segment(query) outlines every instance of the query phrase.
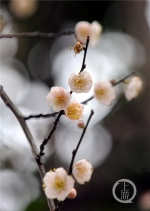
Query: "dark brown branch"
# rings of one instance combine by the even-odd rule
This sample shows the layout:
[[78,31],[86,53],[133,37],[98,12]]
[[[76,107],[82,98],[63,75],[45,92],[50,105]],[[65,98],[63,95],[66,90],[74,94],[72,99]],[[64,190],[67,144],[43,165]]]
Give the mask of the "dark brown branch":
[[57,112],[53,112],[55,113],[45,114],[38,114],[26,116],[24,116],[24,120],[28,120],[32,118],[47,118],[57,116],[55,115],[59,113]]
[[79,73],[81,73],[86,67],[85,60],[87,52],[89,41],[90,39],[88,35],[87,39],[86,44],[84,51],[84,55],[82,64],[81,69]]
[[63,201],[60,201],[57,208],[56,207],[56,211],[60,211],[63,205]]
[[81,104],[85,104],[94,98],[94,96],[89,97],[91,98],[86,99],[86,100],[81,102]]
[[115,86],[123,82],[128,78],[136,74],[136,72],[133,72],[129,74],[117,82],[112,83],[113,86]]
[[[35,142],[31,133],[24,119],[24,117],[20,110],[15,106],[6,93],[3,89],[3,88],[0,84],[0,95],[6,106],[8,106],[13,113],[15,115],[19,122],[25,134],[30,146],[33,156],[36,161],[37,165],[41,178],[42,181],[44,177],[46,172],[44,167],[43,164],[39,165],[37,161],[38,151],[37,147],[36,146]],[[55,206],[53,200],[51,200],[47,198],[48,206],[50,211],[54,211],[55,210]]]
[[47,138],[45,138],[40,147],[40,152],[38,156],[37,157],[37,161],[40,166],[41,162],[41,156],[42,156],[46,153],[42,152],[44,151],[45,144],[46,145],[51,138],[53,134],[57,127],[59,120],[61,116],[64,112],[65,111],[61,110],[58,115],[53,124],[53,126]]
[[72,159],[70,164],[69,171],[68,175],[72,174],[72,168],[75,158],[76,155],[78,150],[83,138],[86,131],[89,123],[94,113],[94,112],[92,109],[91,112],[86,124],[85,128],[84,128],[79,141],[77,145],[76,149],[73,150],[72,155]]
[[0,34],[0,39],[3,38],[15,38],[13,37],[22,38],[53,38],[62,36],[75,34],[74,31],[63,32],[59,33],[44,33],[40,32],[36,31],[38,32],[25,32],[21,33],[5,34]]

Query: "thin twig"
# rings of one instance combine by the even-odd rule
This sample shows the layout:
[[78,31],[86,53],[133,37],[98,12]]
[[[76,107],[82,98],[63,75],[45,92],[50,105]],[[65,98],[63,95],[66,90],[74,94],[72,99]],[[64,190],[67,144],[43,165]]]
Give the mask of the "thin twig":
[[[69,171],[68,175],[71,175],[72,173],[72,168],[75,158],[76,155],[78,150],[83,138],[86,131],[89,123],[94,113],[94,112],[92,109],[91,112],[86,124],[85,128],[84,128],[78,143],[76,149],[74,149],[72,153],[72,157],[71,162],[69,167]],[[56,211],[60,211],[60,209],[61,209],[63,205],[63,201],[61,201],[60,203],[59,201],[58,208],[57,206]]]
[[5,34],[0,34],[0,39],[3,38],[15,38],[13,37],[22,38],[51,38],[58,37],[66,35],[70,35],[75,34],[74,31],[63,32],[59,33],[44,33],[40,32],[36,31],[38,32],[25,32],[21,33]]
[[79,73],[81,73],[86,67],[85,60],[87,52],[88,46],[90,39],[88,35],[87,39],[86,44],[84,51],[84,55],[82,64],[81,69]]
[[[39,165],[37,161],[38,151],[37,147],[36,146],[35,142],[31,133],[24,119],[23,115],[19,109],[15,106],[6,93],[1,85],[0,86],[0,95],[6,106],[8,106],[13,113],[15,115],[19,122],[25,134],[28,141],[34,158],[37,164],[37,165],[41,178],[42,181],[44,177],[46,172],[44,167],[43,164]],[[55,211],[55,206],[53,200],[51,200],[47,198],[48,206],[50,211]]]
[[94,96],[92,96],[87,99],[81,102],[81,104],[85,104],[94,98]]
[[136,74],[136,72],[133,72],[129,74],[117,82],[116,82],[112,85],[115,86],[125,81],[125,79],[130,78],[128,77],[132,77],[131,76]]
[[44,151],[45,144],[46,145],[51,138],[53,134],[57,127],[59,120],[61,116],[64,112],[65,111],[61,110],[58,115],[53,124],[53,127],[52,127],[50,132],[48,136],[44,140],[40,146],[40,151],[38,156],[37,157],[37,161],[40,166],[41,163],[41,159],[40,161],[41,157],[42,156],[46,153],[42,152]]
[[47,118],[57,116],[55,115],[59,113],[57,112],[53,112],[55,113],[52,113],[48,114],[50,113],[46,114],[38,114],[26,116],[24,116],[24,120],[28,120],[32,118]]
[[84,128],[79,141],[77,145],[76,149],[73,150],[72,155],[72,159],[70,164],[68,176],[69,175],[72,173],[72,168],[75,158],[76,155],[78,150],[83,138],[86,131],[89,123],[94,113],[94,112],[92,109],[91,112],[86,124],[85,128]]

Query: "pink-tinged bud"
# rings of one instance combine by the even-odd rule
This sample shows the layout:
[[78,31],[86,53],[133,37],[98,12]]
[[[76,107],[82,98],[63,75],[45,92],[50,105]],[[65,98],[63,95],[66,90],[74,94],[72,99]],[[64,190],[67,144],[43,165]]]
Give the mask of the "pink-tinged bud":
[[111,79],[113,80],[110,80],[110,82],[112,85],[113,86],[117,85],[116,84],[116,80],[115,79]]
[[68,196],[67,197],[67,198],[72,199],[74,199],[77,195],[77,191],[73,188],[70,192]]
[[79,120],[77,123],[77,127],[80,129],[84,129],[85,125],[84,121],[83,120]]

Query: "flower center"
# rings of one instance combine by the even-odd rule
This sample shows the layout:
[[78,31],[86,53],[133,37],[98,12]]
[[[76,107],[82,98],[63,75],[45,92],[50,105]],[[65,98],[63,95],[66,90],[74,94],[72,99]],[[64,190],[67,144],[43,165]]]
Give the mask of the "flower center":
[[57,191],[59,193],[64,190],[65,190],[66,184],[67,183],[63,180],[59,178],[58,178],[55,180],[54,187]]
[[57,105],[63,105],[65,102],[65,98],[61,96],[57,96],[55,103]]
[[104,89],[98,89],[100,90],[96,90],[96,95],[100,97],[104,95],[105,93]]
[[80,117],[82,113],[82,109],[81,109],[80,105],[75,104],[70,106],[66,109],[67,111],[67,115],[70,119],[74,120],[78,120]]
[[74,86],[75,86],[80,89],[84,88],[86,84],[86,81],[82,78],[80,76],[80,75],[76,77],[74,81]]

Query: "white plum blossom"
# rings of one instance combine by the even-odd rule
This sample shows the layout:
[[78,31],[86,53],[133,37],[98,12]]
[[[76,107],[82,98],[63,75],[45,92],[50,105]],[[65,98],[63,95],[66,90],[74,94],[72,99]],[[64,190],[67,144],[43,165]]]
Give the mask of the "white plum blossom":
[[73,199],[77,196],[77,192],[76,189],[73,188],[70,192],[68,196],[67,197],[67,198],[72,199]]
[[46,173],[45,177],[43,179],[44,185],[43,185],[45,193],[48,199],[53,199],[57,198],[58,200],[63,201],[68,195],[70,193],[74,186],[74,182],[75,182],[72,176],[69,176],[66,171],[62,168],[58,168],[54,171],[51,171]]
[[139,77],[135,76],[134,77],[133,76],[129,82],[124,82],[127,83],[126,89],[125,90],[125,94],[126,98],[128,101],[132,100],[132,99],[137,97],[142,90],[143,88],[143,83],[141,79]]
[[89,163],[90,162],[84,159],[77,161],[73,166],[72,173],[74,177],[79,184],[84,184],[85,182],[89,182],[91,178],[91,176],[93,172],[93,168],[91,164]]
[[93,21],[90,25],[90,23],[86,21],[81,21],[77,23],[75,27],[75,32],[77,40],[79,40],[84,43],[86,43],[87,37],[88,35],[90,38],[90,44],[92,45],[96,44],[97,41],[102,31],[102,27],[97,21]]
[[93,84],[92,78],[88,71],[82,71],[80,74],[72,73],[69,78],[68,81],[68,83],[72,91],[76,93],[85,93],[89,92]]
[[107,105],[111,105],[112,102],[115,98],[116,100],[116,92],[114,88],[110,82],[109,81],[105,81],[101,80],[103,81],[99,81],[95,83],[94,88],[94,97],[102,104]]
[[79,103],[79,102],[75,100],[71,102],[69,106],[65,109],[65,115],[71,120],[78,120],[83,117],[84,105]]
[[52,87],[50,91],[46,97],[46,100],[50,106],[53,106],[53,110],[57,112],[61,110],[63,110],[69,105],[71,96],[70,93],[61,87]]

